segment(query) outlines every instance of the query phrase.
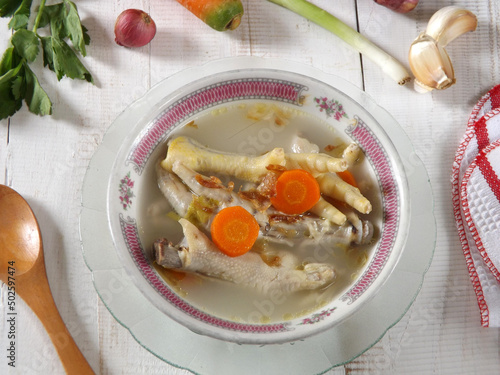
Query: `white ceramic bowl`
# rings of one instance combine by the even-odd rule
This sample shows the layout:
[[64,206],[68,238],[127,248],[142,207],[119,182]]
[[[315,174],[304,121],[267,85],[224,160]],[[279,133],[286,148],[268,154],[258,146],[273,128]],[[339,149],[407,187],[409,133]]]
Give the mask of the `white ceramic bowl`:
[[[306,75],[295,69],[270,68],[268,63],[258,59],[238,59],[222,64],[213,64],[181,73],[169,81],[172,88],[165,96],[136,109],[135,118],[136,124],[123,142],[113,164],[108,186],[107,209],[109,224],[115,248],[123,265],[140,291],[162,312],[194,332],[232,342],[248,344],[273,344],[300,340],[333,327],[363,308],[377,293],[390,276],[405,248],[410,223],[409,194],[405,168],[390,136],[384,130],[384,123],[395,121],[368,97],[342,80],[332,76],[319,73]],[[153,266],[148,229],[143,226],[144,211],[155,195],[159,196],[154,177],[154,163],[165,154],[167,139],[192,120],[202,121],[217,113],[224,113],[227,107],[246,108],[256,103],[276,103],[306,115],[315,126],[308,126],[306,122],[299,127],[306,137],[328,144],[328,140],[323,138],[333,131],[336,135],[360,145],[366,158],[364,172],[374,181],[371,194],[375,201],[374,212],[371,217],[377,230],[376,242],[369,254],[369,259],[351,283],[341,290],[335,298],[317,310],[291,319],[280,319],[266,323],[233,319],[228,315],[212,313],[182,296],[163,279]],[[218,134],[204,133],[205,142],[212,146],[242,151],[247,135],[236,125],[230,141]],[[274,131],[269,129],[260,133],[260,146],[272,145]],[[180,232],[168,227],[166,233],[178,238]]]

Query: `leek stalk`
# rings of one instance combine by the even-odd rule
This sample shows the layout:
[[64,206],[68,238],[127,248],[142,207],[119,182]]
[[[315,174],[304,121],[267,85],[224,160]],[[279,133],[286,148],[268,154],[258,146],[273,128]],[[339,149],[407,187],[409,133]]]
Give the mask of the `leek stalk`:
[[376,64],[389,76],[399,84],[403,85],[410,81],[411,77],[406,69],[400,62],[377,46],[365,37],[328,12],[305,0],[267,0],[294,12],[333,33]]

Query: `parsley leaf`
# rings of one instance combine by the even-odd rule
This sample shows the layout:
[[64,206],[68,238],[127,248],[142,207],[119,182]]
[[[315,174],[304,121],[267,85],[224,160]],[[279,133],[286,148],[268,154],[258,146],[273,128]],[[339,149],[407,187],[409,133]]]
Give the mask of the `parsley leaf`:
[[29,62],[33,62],[36,58],[38,54],[39,50],[39,42],[38,38],[34,32],[24,29],[19,29],[12,35],[11,42],[15,49],[18,54]]
[[66,0],[62,3],[48,6],[44,8],[41,25],[43,28],[46,24],[50,24],[52,36],[61,39],[69,38],[71,41],[74,48],[84,56],[86,56],[86,50],[85,45],[88,45],[90,41],[87,30],[81,23],[76,6],[73,2]]
[[41,39],[43,51],[43,58],[44,66],[55,72],[58,79],[59,80],[66,76],[75,79],[75,78],[84,80],[93,83],[93,78],[90,73],[80,61],[74,52],[65,41],[58,38],[50,37],[42,37]]
[[53,69],[56,73],[58,80],[59,80],[64,76],[75,79],[75,78],[88,81],[93,83],[93,79],[90,73],[80,61],[75,53],[64,40],[57,38],[51,38],[52,55]]
[[[35,61],[38,56],[41,45],[44,66],[55,72],[57,79],[61,80],[64,76],[74,79],[84,80],[93,83],[93,77],[77,56],[78,51],[82,56],[86,55],[86,47],[90,42],[88,31],[81,23],[76,5],[71,0],[65,0],[55,5],[45,5],[45,0],[41,1],[36,13],[33,29],[28,29],[28,22],[31,16],[32,0],[0,0],[0,17],[12,17],[8,27],[14,30],[9,46],[0,60],[0,120],[11,116],[21,108],[24,101],[32,113],[43,116],[52,114],[52,104],[47,94],[40,84],[29,64]],[[42,36],[38,34],[38,29],[48,28],[49,33]],[[72,48],[66,41],[71,40]]]
[[41,37],[40,39],[41,41],[43,53],[43,60],[44,66],[49,68],[50,70],[55,71],[54,64],[54,53],[52,47],[52,37]]
[[23,0],[19,7],[15,12],[11,20],[8,25],[12,30],[18,30],[22,28],[26,29],[28,24],[32,2],[32,0]]
[[89,45],[90,43],[90,37],[88,33],[88,29],[82,24],[81,24],[83,36],[84,43],[85,45]]
[[[22,100],[16,98],[12,91],[12,86],[18,75],[22,67],[22,63],[20,63],[16,66],[11,66],[0,78],[0,98],[3,100],[0,100],[0,118],[4,118],[13,115],[16,111],[20,109],[22,105]],[[4,62],[6,54],[4,54],[4,58],[2,60],[2,70],[8,67],[8,64]]]
[[52,114],[52,104],[47,94],[40,85],[38,80],[27,64],[24,66],[25,80],[25,99],[30,111],[35,114],[42,115],[48,115]]
[[4,75],[5,73],[11,69],[16,66],[21,62],[21,58],[18,56],[13,47],[9,47],[4,53],[0,62],[0,76]]
[[19,75],[13,80],[12,84],[11,89],[12,87],[12,93],[15,99],[22,99],[25,97],[26,89],[26,85],[25,78]]
[[86,56],[86,50],[85,45],[89,45],[88,44],[89,39],[86,30],[82,27],[79,15],[76,6],[73,2],[65,0],[64,2],[68,5],[68,11],[66,16],[64,20],[64,24],[67,35],[71,41],[74,47],[84,56]]
[[14,14],[22,4],[23,0],[0,0],[0,17],[6,17],[14,15]]
[[[16,100],[8,96],[0,102],[0,118],[6,118],[11,116],[15,114],[22,106],[22,101],[20,100]],[[1,84],[0,87],[0,94],[3,99],[4,95],[4,86],[3,88]]]

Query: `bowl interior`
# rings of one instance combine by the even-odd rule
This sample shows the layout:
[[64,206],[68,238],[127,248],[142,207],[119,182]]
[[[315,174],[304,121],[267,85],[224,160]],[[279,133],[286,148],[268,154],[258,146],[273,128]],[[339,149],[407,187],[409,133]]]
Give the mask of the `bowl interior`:
[[[363,95],[354,98],[342,91],[338,84],[287,71],[255,68],[224,71],[186,83],[182,88],[173,91],[140,120],[121,147],[114,164],[108,187],[108,217],[114,244],[122,262],[141,292],[148,297],[157,308],[193,331],[233,342],[258,344],[286,342],[301,339],[339,323],[353,314],[372,298],[390,275],[403,251],[409,224],[408,188],[403,164],[383,127],[369,111],[375,104]],[[174,286],[175,282],[166,282],[161,269],[156,268],[152,260],[151,242],[165,232],[174,243],[182,237],[177,222],[163,214],[169,210],[168,204],[157,188],[154,169],[155,163],[165,156],[167,139],[180,134],[192,137],[213,148],[231,152],[258,154],[287,143],[292,135],[299,134],[322,147],[354,141],[361,146],[365,159],[354,171],[363,192],[374,205],[373,212],[367,217],[376,227],[376,241],[362,254],[365,258],[361,265],[347,265],[360,260],[360,254],[336,253],[321,247],[312,248],[310,256],[315,262],[334,255],[345,271],[334,291],[313,296],[315,303],[298,314],[283,314],[287,306],[300,303],[281,296],[253,296],[235,304],[236,289],[226,283],[215,283],[207,290],[193,285],[188,298]],[[285,112],[285,125],[266,115],[257,121],[245,115],[256,108],[279,108]]]

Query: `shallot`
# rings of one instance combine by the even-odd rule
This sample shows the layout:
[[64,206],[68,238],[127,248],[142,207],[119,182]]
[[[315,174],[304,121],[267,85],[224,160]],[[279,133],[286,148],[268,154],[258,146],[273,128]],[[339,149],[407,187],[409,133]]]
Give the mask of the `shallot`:
[[417,5],[419,1],[420,0],[374,0],[376,3],[384,6],[396,12],[401,13],[406,13],[414,9]]
[[152,18],[144,11],[137,9],[127,9],[120,14],[117,19],[114,27],[115,37],[115,42],[119,45],[127,47],[142,47],[149,43],[154,37],[156,33],[156,25]]

